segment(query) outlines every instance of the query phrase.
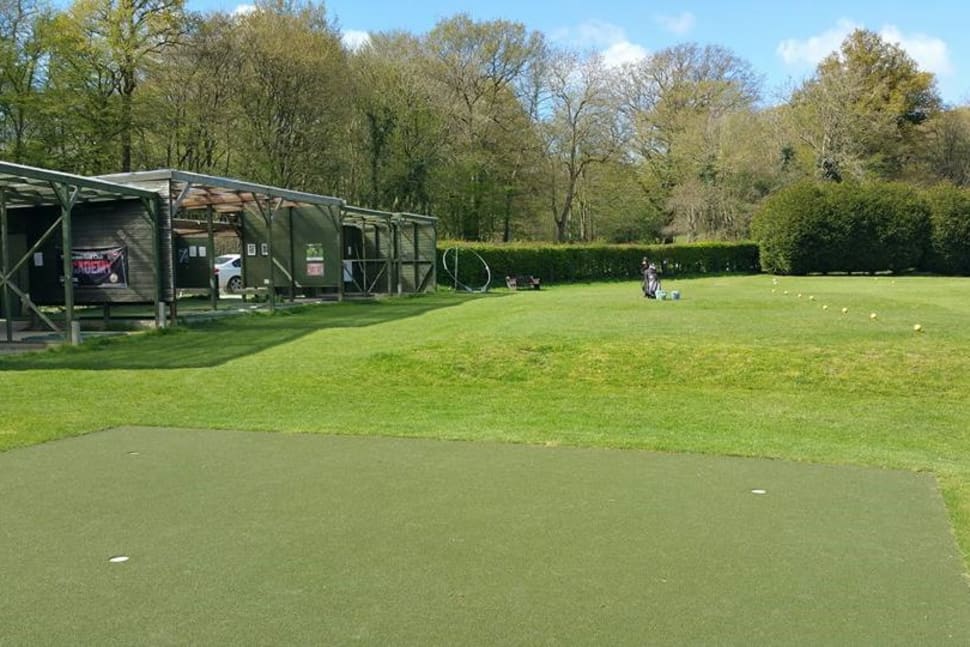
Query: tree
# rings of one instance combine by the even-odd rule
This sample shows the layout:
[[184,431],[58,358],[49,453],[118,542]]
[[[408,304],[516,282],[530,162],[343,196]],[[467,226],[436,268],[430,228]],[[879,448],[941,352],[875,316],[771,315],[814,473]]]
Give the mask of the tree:
[[349,113],[346,97],[350,95],[347,59],[336,28],[327,20],[323,5],[301,4],[279,1],[258,5],[255,11],[239,18],[235,42],[240,60],[238,74],[231,82],[243,121],[235,126],[234,133],[246,154],[237,159],[236,167],[243,176],[274,185],[323,192],[336,192]]
[[897,45],[886,43],[877,33],[857,29],[844,40],[839,50],[821,61],[814,76],[792,95],[793,123],[801,139],[815,153],[817,176],[827,179],[861,178],[867,175],[885,179],[899,178],[903,174],[905,165],[913,159],[919,133],[918,126],[934,116],[940,110],[941,102],[936,92],[933,74],[919,70],[917,64]]
[[920,171],[916,178],[926,181],[942,180],[961,187],[970,186],[970,108],[962,107],[944,111],[936,115],[921,126],[922,137],[919,145]]
[[575,210],[577,235],[581,240],[617,243],[650,242],[661,242],[666,215],[663,204],[654,200],[654,193],[641,184],[642,176],[631,160],[615,156],[606,162],[588,166],[584,172],[578,185]]
[[101,68],[95,73],[103,76],[119,99],[116,114],[120,153],[120,171],[129,171],[132,167],[132,146],[133,138],[140,125],[135,118],[135,94],[148,68],[156,62],[158,56],[176,43],[184,28],[183,0],[77,0],[69,11],[70,19],[76,21],[82,41],[76,45],[90,48],[93,55],[89,59]]
[[68,13],[63,12],[55,15],[46,30],[46,38],[49,49],[38,136],[48,144],[48,162],[56,168],[81,174],[103,174],[117,171],[121,154],[119,134],[119,104],[117,90],[117,80],[102,44],[88,39],[82,25]]
[[[616,117],[615,98],[611,90],[612,80],[598,55],[582,57],[566,52],[560,52],[553,59],[549,67],[549,118],[542,124],[549,167],[549,198],[558,242],[564,242],[569,239],[574,206],[581,181],[591,166],[605,163],[615,157],[621,149],[622,142]],[[586,226],[579,237],[589,240],[594,236],[590,227]]]
[[389,163],[392,150],[392,140],[398,125],[398,120],[404,116],[398,106],[396,92],[403,85],[400,79],[403,71],[398,62],[386,57],[373,45],[368,45],[350,58],[353,92],[357,116],[360,122],[360,139],[365,157],[368,189],[362,192],[366,197],[365,205],[374,208],[381,208],[383,201],[383,173]]
[[684,44],[660,51],[630,69],[623,86],[623,113],[631,134],[631,152],[640,162],[645,175],[643,183],[659,193],[673,226],[671,233],[684,233],[691,239],[706,235],[737,235],[737,205],[727,189],[732,169],[725,165],[725,127],[736,114],[751,118],[759,94],[760,80],[748,63],[722,47]]
[[353,171],[349,189],[360,203],[376,208],[427,212],[431,206],[431,173],[440,158],[447,137],[443,125],[444,117],[442,108],[425,73],[427,62],[418,39],[404,33],[373,34],[369,44],[351,55],[350,60],[354,102],[352,165],[361,171]]
[[4,158],[20,163],[29,162],[44,163],[43,146],[32,136],[37,127],[40,109],[39,102],[43,83],[45,47],[42,31],[50,19],[50,11],[36,0],[0,0],[0,149]]
[[450,144],[447,151],[447,166],[441,168],[436,183],[441,193],[439,216],[445,232],[467,239],[487,239],[493,235],[500,220],[494,216],[508,205],[510,187],[517,183],[528,144],[523,146],[522,135],[532,130],[527,109],[531,97],[521,97],[518,92],[531,86],[523,80],[533,77],[530,70],[541,61],[544,51],[544,39],[536,32],[528,32],[522,24],[500,20],[476,23],[465,14],[441,22],[429,33],[426,43],[429,59],[428,73],[442,102]]
[[224,14],[213,14],[205,17],[192,16],[178,45],[170,49],[143,84],[145,102],[154,108],[147,120],[146,149],[142,153],[148,166],[160,166],[219,175],[230,175],[233,171],[233,132],[240,120],[233,79],[237,78],[241,65],[236,45],[237,20]]

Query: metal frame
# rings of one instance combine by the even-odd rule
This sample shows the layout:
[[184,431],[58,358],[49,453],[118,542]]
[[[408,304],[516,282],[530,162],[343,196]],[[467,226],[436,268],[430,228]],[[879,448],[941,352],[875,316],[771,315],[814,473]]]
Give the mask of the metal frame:
[[[359,263],[363,268],[363,286],[354,279],[353,284],[359,291],[350,294],[369,296],[379,292],[374,289],[382,280],[386,281],[387,294],[403,294],[403,278],[406,266],[410,266],[413,271],[414,293],[424,292],[436,286],[436,252],[432,251],[427,260],[423,260],[419,250],[419,227],[424,226],[436,226],[437,218],[430,216],[405,212],[388,212],[345,205],[341,224],[355,224],[361,226],[366,235],[367,227],[372,227],[379,248],[381,231],[388,237],[389,252],[386,256],[371,258],[349,259],[354,264]],[[413,245],[410,260],[404,260],[404,238]],[[367,268],[376,264],[380,266],[372,280],[368,275]],[[436,245],[436,227],[432,239],[432,246]],[[346,246],[341,240],[341,255]]]
[[[72,210],[77,204],[116,200],[128,198],[142,200],[152,224],[156,250],[159,242],[159,222],[158,195],[153,192],[104,180],[0,161],[0,245],[2,253],[0,268],[0,285],[4,292],[4,317],[6,321],[6,342],[13,342],[10,299],[12,291],[19,297],[24,305],[55,332],[63,332],[68,343],[79,343],[79,335],[74,323],[74,287],[70,278],[73,272],[70,252],[72,240]],[[63,250],[64,298],[65,318],[63,331],[30,300],[27,292],[14,283],[13,276],[42,244],[54,235],[60,226]],[[9,217],[11,211],[47,206],[60,207],[61,214],[21,258],[11,265],[9,254]],[[158,253],[153,270],[156,276],[155,303],[160,299]]]
[[[374,290],[383,278],[388,293],[392,293],[392,267],[397,255],[397,249],[394,243],[396,239],[394,228],[394,213],[345,205],[341,214],[341,237],[343,237],[343,226],[354,225],[361,227],[363,238],[364,256],[352,259],[343,258],[346,242],[342,240],[341,253],[341,267],[349,261],[351,268],[351,282],[358,290],[348,293],[357,296],[370,296],[379,292]],[[378,249],[378,255],[372,258],[366,256],[367,233],[369,228],[373,231],[375,244]],[[380,256],[381,238],[381,231],[387,236],[391,246],[390,254]],[[354,277],[353,266],[361,268],[361,283]],[[369,269],[374,269],[373,274],[369,273]],[[341,286],[345,281],[341,280]]]
[[183,185],[179,195],[177,207],[183,208],[201,208],[212,205],[216,208],[229,206],[231,211],[238,211],[242,205],[270,198],[276,198],[293,203],[332,206],[343,206],[346,202],[339,198],[308,193],[237,180],[228,178],[170,169],[151,170],[98,176],[100,179],[127,185],[166,181],[172,184],[178,183]]
[[[396,214],[395,218],[397,245],[399,249],[397,253],[399,270],[398,281],[398,293],[402,293],[401,276],[403,276],[405,261],[401,251],[402,238],[406,237],[405,233],[410,225],[412,256],[406,263],[412,266],[415,293],[420,293],[437,287],[437,239],[436,218],[424,215],[404,212]],[[433,227],[430,260],[422,260],[419,243],[420,237],[420,229],[421,225]],[[422,272],[423,265],[426,271]]]

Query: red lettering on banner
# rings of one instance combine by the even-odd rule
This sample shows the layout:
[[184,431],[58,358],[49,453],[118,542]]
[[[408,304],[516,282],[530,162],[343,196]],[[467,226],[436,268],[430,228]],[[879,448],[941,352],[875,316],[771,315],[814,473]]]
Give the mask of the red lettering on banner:
[[75,260],[73,264],[75,268],[85,273],[105,272],[110,270],[111,266],[111,262],[106,260]]

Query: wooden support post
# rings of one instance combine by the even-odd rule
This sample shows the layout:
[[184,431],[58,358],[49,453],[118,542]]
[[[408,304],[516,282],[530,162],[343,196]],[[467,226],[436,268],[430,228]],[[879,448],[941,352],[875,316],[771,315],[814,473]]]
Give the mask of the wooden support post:
[[73,265],[72,251],[73,247],[73,234],[70,213],[70,207],[62,207],[63,218],[62,223],[62,253],[64,284],[65,320],[65,332],[67,341],[73,344],[72,329],[74,314],[74,300]]
[[213,310],[217,310],[218,306],[219,294],[218,278],[215,273],[215,253],[214,242],[213,219],[213,209],[211,205],[207,205],[206,209],[207,213],[207,250],[209,271],[210,303]]
[[164,324],[163,310],[161,306],[163,293],[161,263],[160,218],[160,203],[158,199],[143,198],[142,203],[145,207],[152,225],[153,261],[152,267],[154,286],[153,285],[155,313],[155,328],[161,328]]
[[61,205],[62,255],[62,266],[64,286],[65,324],[64,331],[65,341],[70,344],[75,344],[78,340],[74,333],[74,303],[73,266],[72,251],[73,247],[72,214],[73,206],[79,192],[78,187],[71,187],[67,185],[51,182],[51,186],[55,193]]
[[289,247],[289,256],[290,260],[289,271],[289,299],[291,304],[295,302],[296,284],[296,262],[294,236],[293,217],[293,207],[288,207],[287,212],[288,217]]
[[270,210],[267,216],[267,234],[269,259],[269,308],[270,312],[275,312],[276,305],[275,292],[275,261],[273,240],[274,238],[274,231],[273,224],[275,217],[273,210]]
[[277,198],[275,205],[268,204],[264,205],[260,200],[256,201],[257,207],[260,211],[267,228],[267,238],[269,269],[268,287],[269,293],[269,306],[270,312],[275,312],[276,306],[275,260],[273,240],[274,235],[273,223],[275,219],[275,215],[282,203],[282,199]]
[[[421,265],[418,261],[422,258],[419,255],[421,248],[421,230],[417,222],[411,224],[411,236],[414,240],[414,256],[411,257],[411,269],[414,276],[414,292],[417,293],[421,291]],[[436,259],[438,256],[437,251],[433,255]],[[457,251],[455,259],[457,263]],[[435,249],[435,246],[430,249]]]
[[397,269],[397,295],[401,296],[403,292],[402,271],[403,273],[403,260],[401,252],[401,223],[399,221],[394,223],[394,251]]
[[338,301],[344,301],[344,268],[345,240],[344,233],[343,218],[339,210],[336,224],[338,232],[338,238],[340,247],[338,257]]
[[[5,189],[0,188],[0,257],[2,257],[2,263],[0,263],[0,276],[6,277],[8,273],[9,259],[9,242],[8,221],[6,203],[6,194]],[[5,280],[3,286],[3,309],[5,321],[6,335],[7,342],[13,342],[13,329],[11,297],[11,292]]]

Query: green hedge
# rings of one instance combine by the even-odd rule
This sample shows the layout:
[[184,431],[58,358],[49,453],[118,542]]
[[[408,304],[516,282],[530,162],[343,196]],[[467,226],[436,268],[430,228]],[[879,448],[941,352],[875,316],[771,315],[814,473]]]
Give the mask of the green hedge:
[[804,274],[812,272],[854,272],[899,271],[924,268],[930,246],[931,234],[930,201],[914,187],[897,183],[876,183],[868,184],[802,183],[782,190],[769,197],[755,215],[751,232],[761,248],[760,264],[765,271],[785,274]]
[[813,183],[802,183],[781,190],[768,197],[753,218],[751,226],[752,236],[759,243],[761,267],[767,271],[783,274],[799,274],[832,263],[826,256],[832,254],[832,243],[844,236],[833,216],[821,186]]
[[[483,286],[485,278],[480,256],[488,265],[492,274],[492,285],[503,285],[506,275],[530,275],[540,277],[544,283],[560,283],[634,279],[640,277],[639,267],[642,258],[647,257],[657,265],[665,276],[678,276],[733,272],[748,273],[760,271],[757,246],[753,243],[705,243],[674,245],[566,245],[536,244],[490,244],[460,243],[443,241],[439,243],[438,281],[441,286],[451,286],[454,281],[440,261],[445,250],[458,248],[458,280],[472,288]],[[454,265],[453,254],[448,253],[449,265]]]
[[952,186],[944,185],[928,190],[927,196],[931,212],[931,242],[926,267],[931,271],[943,274],[970,275],[970,191]]
[[[970,191],[946,185],[925,191],[900,183],[823,183],[805,182],[783,189],[767,198],[752,221],[753,243],[705,243],[674,245],[599,245],[487,244],[440,241],[438,251],[439,261],[446,249],[458,248],[459,281],[474,288],[484,286],[485,274],[479,255],[491,269],[493,285],[503,285],[505,275],[534,275],[549,283],[639,279],[640,260],[646,256],[656,263],[665,276],[701,275],[711,273],[748,273],[762,271],[789,274],[923,270],[946,274],[970,275]],[[438,284],[452,286],[454,279],[439,262]]]

